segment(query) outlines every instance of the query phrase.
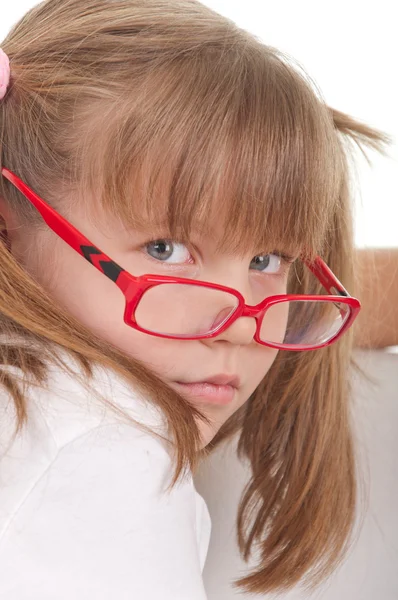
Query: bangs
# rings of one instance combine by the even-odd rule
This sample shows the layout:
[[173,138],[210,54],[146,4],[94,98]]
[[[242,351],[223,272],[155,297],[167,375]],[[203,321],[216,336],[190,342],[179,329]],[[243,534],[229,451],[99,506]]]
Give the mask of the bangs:
[[252,40],[250,45],[237,48],[233,46],[216,55],[214,50],[201,48],[195,57],[185,57],[159,66],[119,102],[116,112],[113,105],[95,129],[95,137],[85,136],[89,144],[81,154],[87,179],[81,183],[94,192],[104,209],[119,217],[126,226],[168,232],[171,237],[186,242],[197,231],[214,236],[214,225],[218,226],[216,245],[237,254],[245,254],[258,251],[277,251],[311,260],[318,254],[322,255],[325,236],[337,208],[342,174],[341,151],[331,115],[302,75],[282,60],[282,55]]

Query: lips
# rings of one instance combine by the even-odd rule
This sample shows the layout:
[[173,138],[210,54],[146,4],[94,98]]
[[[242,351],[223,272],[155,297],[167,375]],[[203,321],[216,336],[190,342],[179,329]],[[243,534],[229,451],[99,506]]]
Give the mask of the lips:
[[178,382],[183,384],[210,383],[216,385],[228,385],[234,388],[239,388],[240,384],[240,378],[235,375],[221,374],[213,376],[204,378],[200,380],[192,381],[184,381]]

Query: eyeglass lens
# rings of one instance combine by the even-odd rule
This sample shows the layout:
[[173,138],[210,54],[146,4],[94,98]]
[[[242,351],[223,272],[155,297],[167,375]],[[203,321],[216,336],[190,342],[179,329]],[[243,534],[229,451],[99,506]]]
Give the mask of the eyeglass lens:
[[[212,333],[219,329],[234,312],[239,304],[237,298],[230,293],[202,286],[172,283],[157,285],[147,290],[142,297],[135,313],[135,319],[140,327],[150,332],[179,337],[193,337]],[[306,294],[320,294],[320,299],[316,301],[303,301],[299,300],[277,303],[268,308],[264,316],[260,331],[260,337],[262,341],[280,344],[311,346],[321,344],[334,337],[344,324],[349,315],[349,307],[341,303],[322,301],[321,296],[327,293],[308,269],[294,266],[286,283],[284,293],[303,293],[302,289],[298,292],[298,284],[305,278]]]

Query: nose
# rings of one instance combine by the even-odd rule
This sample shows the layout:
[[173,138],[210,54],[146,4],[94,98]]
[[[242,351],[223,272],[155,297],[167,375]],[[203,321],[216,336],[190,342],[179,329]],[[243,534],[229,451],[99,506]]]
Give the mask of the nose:
[[201,341],[208,343],[213,343],[219,341],[227,341],[232,344],[237,345],[247,345],[252,342],[256,329],[256,320],[251,317],[240,317],[227,328],[224,332],[213,338],[206,339]]
[[[203,339],[202,342],[209,343],[213,343],[219,341],[226,341],[236,345],[247,345],[252,342],[256,331],[256,319],[252,317],[240,317],[235,321],[222,333],[213,338]],[[243,276],[241,273],[231,272],[230,265],[224,265],[223,279],[217,279],[217,283],[233,288],[240,292],[247,303],[250,303],[252,299],[252,290],[246,272]],[[220,306],[220,311],[215,319],[216,323],[221,323],[231,310],[231,306],[227,306],[223,310]]]

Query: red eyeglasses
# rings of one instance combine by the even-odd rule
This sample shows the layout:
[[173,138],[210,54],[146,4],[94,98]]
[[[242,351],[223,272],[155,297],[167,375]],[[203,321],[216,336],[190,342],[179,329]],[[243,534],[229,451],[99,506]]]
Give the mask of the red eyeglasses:
[[253,317],[256,321],[254,340],[260,344],[278,349],[297,351],[313,350],[332,344],[343,335],[353,323],[360,310],[360,300],[351,297],[338,279],[318,255],[313,263],[303,262],[330,295],[303,295],[281,294],[268,296],[255,306],[247,305],[241,293],[234,289],[208,282],[183,278],[148,274],[135,277],[112,260],[43,200],[9,169],[2,168],[2,174],[33,204],[49,227],[70,246],[102,273],[116,284],[125,296],[124,322],[138,331],[158,337],[189,340],[213,338],[221,334],[240,317]]

